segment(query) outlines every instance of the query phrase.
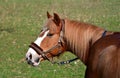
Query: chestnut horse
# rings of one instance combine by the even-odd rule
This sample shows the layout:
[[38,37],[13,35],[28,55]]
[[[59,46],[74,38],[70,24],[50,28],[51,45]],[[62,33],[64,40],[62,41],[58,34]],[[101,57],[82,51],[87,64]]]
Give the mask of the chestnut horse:
[[26,59],[28,63],[34,66],[38,66],[40,62],[44,60],[48,60],[51,61],[51,59],[50,59],[63,53],[66,51],[68,51],[76,55],[86,66],[85,78],[120,78],[120,32],[116,32],[106,31],[105,30],[101,28],[90,24],[82,23],[80,22],[67,19],[61,19],[58,14],[54,13],[53,17],[52,15],[50,15],[47,11],[47,17],[48,19],[40,34],[35,42],[31,43],[30,47],[26,55]]

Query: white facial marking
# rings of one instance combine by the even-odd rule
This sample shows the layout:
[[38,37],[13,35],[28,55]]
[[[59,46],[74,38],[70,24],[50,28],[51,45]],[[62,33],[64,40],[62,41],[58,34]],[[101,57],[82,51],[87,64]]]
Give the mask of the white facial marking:
[[[40,62],[42,59],[39,59],[39,62],[36,62],[36,59],[43,57],[42,56],[37,54],[35,50],[31,48],[29,48],[27,54],[26,52],[26,56],[27,60],[32,62],[34,66],[38,66]],[[38,37],[36,40],[36,41],[33,42],[39,46],[41,45],[41,43],[47,35],[49,31],[49,30],[45,32],[42,37]],[[30,58],[30,55],[32,55],[32,58]]]
[[[50,30],[46,31],[42,37],[38,37],[34,43],[36,43],[39,47],[40,45],[43,40],[47,35],[49,31]],[[30,56],[28,55],[31,54],[36,55],[37,54],[36,51],[31,48],[29,48],[27,53],[26,56]]]
[[36,41],[33,43],[36,43],[39,47],[42,41],[47,35],[49,31],[50,30],[46,31],[42,37],[38,37]]

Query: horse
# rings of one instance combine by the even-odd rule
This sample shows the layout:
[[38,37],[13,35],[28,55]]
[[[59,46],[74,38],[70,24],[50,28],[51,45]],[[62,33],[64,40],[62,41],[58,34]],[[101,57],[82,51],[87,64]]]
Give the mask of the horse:
[[53,13],[53,15],[52,15],[47,12],[47,21],[37,39],[35,40],[37,41],[32,42],[28,51],[26,54],[26,59],[28,63],[29,64],[33,66],[38,66],[42,61],[47,60],[51,62],[52,61],[51,59],[56,56],[56,57],[62,54],[67,51],[71,52],[72,53],[78,57],[83,63],[86,67],[85,76],[85,78],[120,78],[120,32],[118,32],[108,31],[100,27],[90,24],[73,20],[67,19],[61,19],[59,15],[57,13]]

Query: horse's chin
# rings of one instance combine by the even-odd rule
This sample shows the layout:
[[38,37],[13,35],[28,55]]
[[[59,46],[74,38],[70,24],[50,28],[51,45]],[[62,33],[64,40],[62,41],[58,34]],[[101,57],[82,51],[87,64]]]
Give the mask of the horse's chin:
[[40,58],[39,62],[34,62],[32,66],[36,67],[39,66],[40,62],[44,60],[43,58]]
[[39,63],[35,63],[31,66],[38,67],[40,63],[40,62]]

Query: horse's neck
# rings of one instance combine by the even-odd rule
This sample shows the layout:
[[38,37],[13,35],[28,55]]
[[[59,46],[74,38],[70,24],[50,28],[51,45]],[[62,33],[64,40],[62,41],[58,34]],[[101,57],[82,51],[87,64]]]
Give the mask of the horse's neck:
[[104,31],[103,29],[99,28],[98,27],[83,23],[75,22],[76,21],[65,20],[65,36],[67,48],[67,50],[73,53],[78,57],[79,57],[84,64],[87,62],[88,55],[89,53],[89,49],[95,41],[99,39]]

